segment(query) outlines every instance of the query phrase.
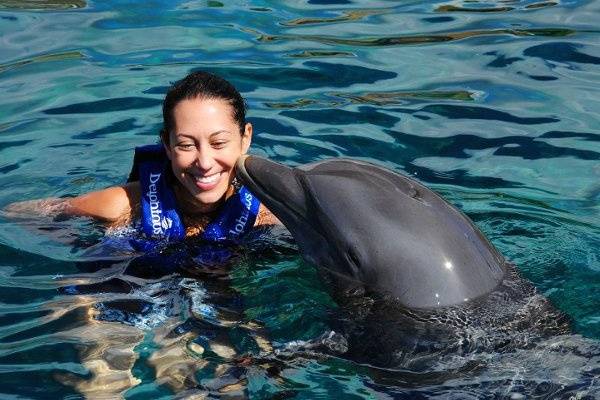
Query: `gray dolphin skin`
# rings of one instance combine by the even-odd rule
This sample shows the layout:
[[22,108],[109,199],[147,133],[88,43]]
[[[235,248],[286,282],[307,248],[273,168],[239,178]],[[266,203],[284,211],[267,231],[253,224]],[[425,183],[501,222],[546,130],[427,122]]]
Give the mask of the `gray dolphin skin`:
[[367,290],[390,296],[404,307],[415,309],[429,309],[462,304],[481,297],[493,291],[505,277],[507,266],[503,257],[482,234],[467,217],[434,192],[410,178],[376,165],[349,159],[332,159],[292,168],[257,156],[244,156],[237,162],[237,176],[287,227],[296,241],[304,258],[318,267],[347,282],[348,286],[361,285]]

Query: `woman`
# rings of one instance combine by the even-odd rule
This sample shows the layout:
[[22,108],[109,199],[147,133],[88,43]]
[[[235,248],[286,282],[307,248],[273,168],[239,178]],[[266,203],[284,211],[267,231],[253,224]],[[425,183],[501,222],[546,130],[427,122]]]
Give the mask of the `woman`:
[[[278,224],[278,220],[248,192],[236,184],[234,167],[238,158],[248,150],[252,137],[252,124],[245,122],[245,103],[239,92],[226,80],[206,72],[193,72],[169,89],[163,104],[163,128],[160,134],[162,147],[138,148],[139,158],[145,158],[145,162],[135,166],[132,175],[135,180],[122,186],[117,186],[67,199],[55,199],[17,203],[6,208],[9,213],[40,212],[92,217],[108,223],[111,228],[134,224],[149,242],[138,242],[134,247],[148,249],[157,240],[173,241],[187,237],[203,235],[210,241],[235,240],[256,226]],[[166,154],[169,166],[163,165],[161,158]]]

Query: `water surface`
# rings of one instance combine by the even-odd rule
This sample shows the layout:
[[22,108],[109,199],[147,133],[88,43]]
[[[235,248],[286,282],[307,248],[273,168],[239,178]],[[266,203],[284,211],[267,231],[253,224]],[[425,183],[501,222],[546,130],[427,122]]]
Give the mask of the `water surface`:
[[[102,228],[87,221],[0,221],[0,369],[3,397],[52,398],[122,392],[125,398],[170,398],[173,393],[223,395],[228,390],[255,398],[578,398],[600,397],[600,314],[600,99],[599,2],[589,1],[367,1],[336,0],[228,2],[208,1],[139,2],[113,1],[0,1],[0,163],[0,206],[19,200],[74,195],[123,182],[129,170],[133,146],[155,142],[161,122],[160,103],[168,85],[196,68],[216,72],[235,83],[247,100],[255,133],[252,152],[293,166],[339,155],[370,161],[410,175],[436,190],[469,215],[502,253],[561,310],[572,318],[573,334],[549,339],[535,348],[502,354],[478,354],[486,369],[469,375],[451,375],[432,381],[428,376],[404,371],[383,379],[367,367],[345,359],[293,351],[295,342],[317,338],[329,331],[328,320],[336,308],[312,266],[302,262],[293,244],[285,238],[265,248],[247,249],[218,277],[192,271],[148,271],[140,260],[91,261],[88,248],[102,236]],[[257,344],[263,336],[286,355],[274,360]],[[92,371],[113,370],[109,382],[98,382]],[[240,363],[239,356],[253,354],[256,362]],[[68,290],[78,284],[78,295]]]

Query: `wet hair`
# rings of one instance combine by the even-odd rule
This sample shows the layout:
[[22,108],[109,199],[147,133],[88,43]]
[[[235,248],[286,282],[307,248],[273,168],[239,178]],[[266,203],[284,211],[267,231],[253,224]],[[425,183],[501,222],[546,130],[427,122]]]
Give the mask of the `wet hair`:
[[163,128],[160,133],[163,143],[169,144],[169,133],[175,128],[174,109],[178,103],[184,100],[195,99],[220,99],[228,102],[232,108],[233,113],[232,116],[240,130],[240,134],[243,134],[246,121],[245,122],[246,105],[244,100],[236,88],[226,80],[216,75],[202,71],[197,71],[191,73],[181,80],[172,85],[167,92],[163,105]]

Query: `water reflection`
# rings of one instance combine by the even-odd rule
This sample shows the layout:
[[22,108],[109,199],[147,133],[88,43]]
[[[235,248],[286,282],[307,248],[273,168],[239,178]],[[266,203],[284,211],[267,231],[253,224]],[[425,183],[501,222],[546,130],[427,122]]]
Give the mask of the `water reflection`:
[[336,51],[314,50],[306,50],[301,52],[288,54],[288,57],[295,58],[307,58],[330,57],[335,58],[344,57],[356,57],[355,53],[340,51]]
[[473,101],[479,97],[479,93],[465,90],[434,90],[430,91],[416,91],[394,92],[372,92],[357,94],[333,93],[333,95],[349,99],[352,103],[380,105],[386,105],[402,103],[407,100],[434,100],[438,99],[464,101]]
[[14,62],[2,64],[0,64],[0,73],[12,69],[35,63],[40,63],[56,61],[83,59],[86,57],[82,52],[78,51],[68,51],[68,52],[49,54],[45,54]]
[[[437,189],[468,215],[541,292],[574,319],[574,332],[598,339],[598,317],[599,179],[598,84],[597,11],[590,1],[447,1],[362,4],[348,0],[280,1],[276,5],[196,0],[155,3],[111,1],[89,3],[76,1],[0,1],[0,26],[5,47],[0,59],[0,131],[0,207],[12,201],[49,196],[68,196],[122,182],[129,167],[124,159],[133,146],[154,141],[160,124],[160,101],[169,83],[193,69],[205,69],[223,75],[241,89],[250,106],[249,119],[255,126],[253,152],[294,166],[330,157],[355,157],[407,173]],[[383,370],[359,364],[330,351],[341,344],[330,332],[339,313],[311,266],[301,262],[293,245],[272,247],[240,261],[228,275],[204,277],[167,273],[156,265],[132,262],[115,269],[100,263],[86,270],[73,260],[89,245],[90,228],[67,228],[63,222],[15,225],[0,216],[0,364],[3,382],[0,397],[63,398],[123,393],[126,398],[179,396],[285,398],[533,397],[598,398],[599,349],[597,343],[574,334],[551,337],[514,352],[473,352],[472,341],[464,340],[462,352],[438,361],[438,371]],[[391,331],[383,319],[366,328],[365,347]],[[399,346],[410,361],[410,346]],[[379,347],[366,354],[384,357]],[[74,284],[80,293],[67,293]]]
[[279,23],[283,26],[292,26],[311,25],[320,24],[335,23],[351,21],[356,21],[373,15],[377,15],[385,12],[381,10],[353,10],[351,11],[344,12],[340,15],[335,17],[307,18],[301,18],[283,22]]
[[545,60],[560,62],[568,62],[600,65],[600,57],[596,57],[577,50],[583,47],[583,46],[574,43],[564,42],[550,42],[526,48],[523,52],[525,56],[541,58]]
[[114,98],[103,100],[71,104],[66,106],[51,108],[44,110],[44,113],[52,115],[69,114],[85,114],[104,113],[127,110],[131,110],[143,108],[149,108],[158,106],[162,104],[162,100],[143,97],[124,97],[120,98]]
[[256,40],[263,43],[268,43],[282,41],[303,41],[316,42],[324,44],[342,45],[355,47],[415,45],[456,41],[470,38],[492,36],[502,36],[506,35],[519,37],[528,36],[557,37],[562,37],[572,35],[577,32],[567,28],[532,28],[528,29],[501,29],[473,30],[435,33],[431,34],[417,35],[388,36],[384,37],[344,38],[331,36],[291,34],[272,35],[248,29],[243,29],[249,33],[256,34]]
[[559,122],[560,119],[553,117],[519,117],[506,112],[486,107],[481,107],[445,104],[431,104],[422,107],[419,111],[436,114],[451,119],[470,119],[493,120],[508,122],[524,125],[543,124]]
[[87,2],[84,0],[51,0],[47,1],[25,0],[2,0],[0,3],[0,8],[12,9],[35,10],[53,10],[70,9],[83,8],[87,6]]
[[500,1],[496,2],[480,1],[474,0],[476,1],[458,1],[453,4],[448,4],[440,5],[435,8],[435,12],[452,12],[475,13],[496,13],[509,12],[515,10],[531,10],[545,8],[559,5],[559,2],[551,1],[542,1],[538,2],[534,1]]

